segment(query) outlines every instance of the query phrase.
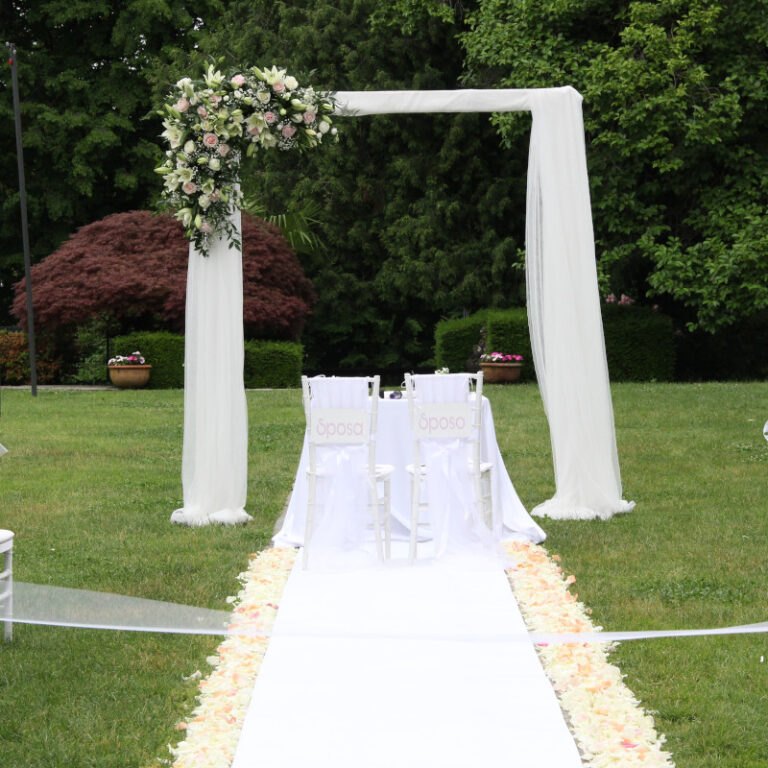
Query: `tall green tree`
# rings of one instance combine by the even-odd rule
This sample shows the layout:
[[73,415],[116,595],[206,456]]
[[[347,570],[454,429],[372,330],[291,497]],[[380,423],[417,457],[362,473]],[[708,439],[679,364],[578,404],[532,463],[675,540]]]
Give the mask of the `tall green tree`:
[[[74,0],[68,1],[5,0],[0,6],[0,41],[12,41],[17,47],[31,243],[34,261],[48,255],[75,229],[109,214],[147,206],[160,186],[152,170],[160,153],[157,121],[144,119],[154,106],[148,77],[160,70],[171,49],[192,47],[209,17],[221,11],[220,0]],[[10,73],[6,58],[0,85],[0,280],[0,324],[8,321],[11,286],[22,272],[20,217]]]
[[[295,158],[277,153],[259,156],[243,172],[245,190],[263,200],[267,213],[300,210],[311,200],[321,204],[319,237],[326,247],[303,259],[305,271],[313,281],[319,299],[303,335],[311,367],[417,366],[431,356],[434,324],[440,317],[495,304],[520,302],[521,274],[516,265],[522,244],[524,217],[525,160],[503,149],[487,115],[382,116],[337,119],[342,141],[336,146]],[[230,62],[282,66],[304,81],[312,69],[311,82],[332,90],[440,89],[460,87],[462,59],[453,21],[425,16],[408,32],[376,18],[377,0],[259,0],[231,3],[213,31],[201,41],[201,50]],[[194,58],[179,61],[179,66],[196,66]]]
[[[695,326],[714,331],[768,306],[768,219],[764,213],[768,190],[768,135],[764,129],[768,115],[768,8],[763,0],[541,0],[481,0],[468,17],[469,28],[463,36],[468,81],[510,87],[575,86],[583,95],[595,229],[605,289],[661,301]],[[515,144],[527,127],[516,116],[503,116],[496,120],[504,140]]]

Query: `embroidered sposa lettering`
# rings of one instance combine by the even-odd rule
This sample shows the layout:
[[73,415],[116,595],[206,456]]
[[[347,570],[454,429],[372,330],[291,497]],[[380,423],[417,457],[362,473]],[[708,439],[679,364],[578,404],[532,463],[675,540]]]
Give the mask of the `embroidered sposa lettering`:
[[417,406],[414,428],[418,437],[435,438],[454,438],[469,437],[471,433],[472,422],[470,405],[463,403],[425,403]]
[[360,409],[314,409],[311,425],[311,439],[316,443],[361,443],[368,441],[369,429],[369,417],[367,411]]

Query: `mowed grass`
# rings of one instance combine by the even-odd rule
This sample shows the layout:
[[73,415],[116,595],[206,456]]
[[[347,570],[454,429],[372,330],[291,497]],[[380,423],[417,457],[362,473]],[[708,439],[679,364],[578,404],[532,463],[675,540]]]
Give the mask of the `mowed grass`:
[[[25,391],[3,392],[0,441],[12,450],[0,460],[0,526],[16,531],[15,572],[17,580],[113,592],[222,609],[251,553],[265,547],[291,487],[304,432],[299,391],[249,392],[250,445],[248,510],[256,519],[246,527],[189,529],[169,525],[170,512],[181,503],[180,468],[184,393],[173,391],[41,392],[35,400]],[[650,629],[751,623],[768,619],[768,452],[761,428],[768,415],[768,383],[683,385],[614,385],[613,393],[625,498],[637,501],[636,511],[605,522],[541,520],[550,552],[561,554],[565,570],[578,576],[574,590],[594,611],[593,620],[607,629]],[[0,764],[5,768],[138,767],[153,766],[179,734],[173,728],[192,708],[197,683],[182,678],[199,669],[205,673],[217,639],[15,625],[13,644],[0,644]],[[654,715],[679,768],[768,766],[768,660],[768,634],[736,637],[639,641],[620,645],[613,658],[627,675],[627,684]],[[516,487],[528,509],[552,495],[554,487],[547,425],[535,385],[488,386],[501,451]]]

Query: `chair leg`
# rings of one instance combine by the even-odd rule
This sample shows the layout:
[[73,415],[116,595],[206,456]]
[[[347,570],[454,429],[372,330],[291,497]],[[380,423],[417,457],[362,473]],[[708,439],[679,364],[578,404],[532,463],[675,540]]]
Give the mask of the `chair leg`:
[[377,483],[375,477],[370,477],[369,482],[370,504],[371,509],[374,519],[374,530],[376,539],[377,555],[379,560],[383,561],[384,557],[382,543],[381,525]]
[[3,621],[4,627],[4,635],[5,641],[11,642],[12,638],[12,630],[13,624],[10,620],[13,612],[12,604],[13,598],[12,550],[12,549],[5,553],[3,570],[7,575],[7,583],[0,582],[0,592],[2,592],[7,585],[7,594],[2,602],[3,617],[7,620]]
[[312,525],[316,499],[316,490],[317,477],[313,474],[309,474],[308,483],[308,500],[306,513],[303,558],[303,568],[307,570],[309,557],[308,550],[312,532]]
[[413,564],[416,558],[418,542],[419,504],[420,502],[420,477],[418,471],[418,467],[414,467],[414,473],[411,478],[411,520],[409,550],[409,563]]
[[385,553],[386,559],[391,559],[391,489],[390,478],[386,477],[384,480],[384,503],[385,525]]

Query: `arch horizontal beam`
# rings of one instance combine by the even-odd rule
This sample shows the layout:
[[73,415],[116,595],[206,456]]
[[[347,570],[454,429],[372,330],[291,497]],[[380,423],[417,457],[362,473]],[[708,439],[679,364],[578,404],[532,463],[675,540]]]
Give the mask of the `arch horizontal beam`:
[[542,89],[469,89],[447,90],[393,91],[340,91],[335,93],[336,103],[335,114],[360,116],[378,114],[490,112],[526,111],[532,110],[534,94],[550,91],[555,92],[569,91],[581,98],[577,91],[570,86],[560,88]]

